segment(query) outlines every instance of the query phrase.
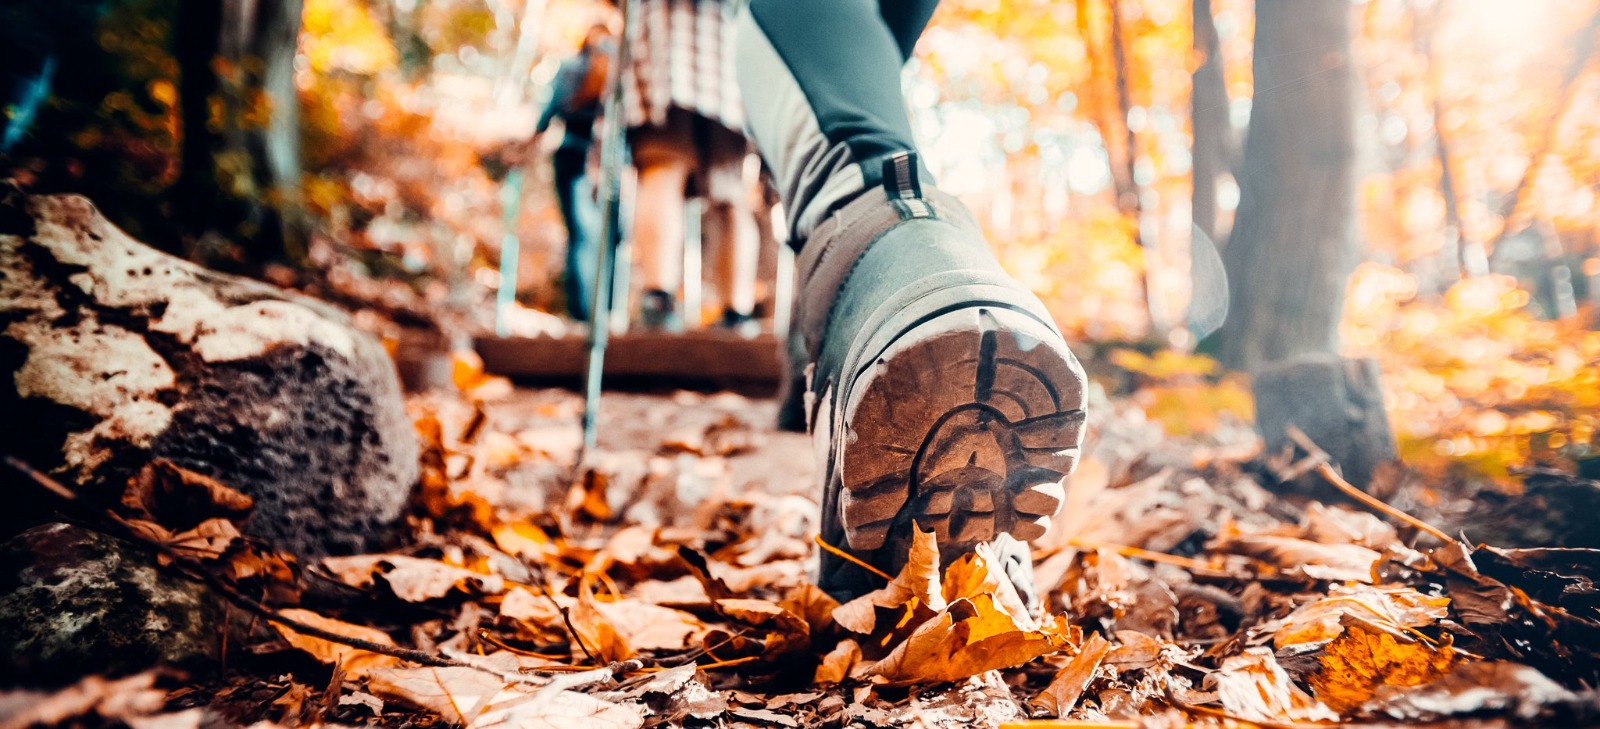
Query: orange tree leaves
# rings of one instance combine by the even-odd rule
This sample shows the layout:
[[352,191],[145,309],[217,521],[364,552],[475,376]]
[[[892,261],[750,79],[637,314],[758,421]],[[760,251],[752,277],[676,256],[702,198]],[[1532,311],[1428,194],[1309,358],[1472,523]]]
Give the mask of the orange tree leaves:
[[1398,639],[1390,632],[1369,628],[1358,623],[1346,627],[1346,631],[1326,646],[1319,660],[1321,667],[1309,681],[1318,698],[1342,714],[1347,714],[1363,705],[1382,686],[1410,687],[1428,683],[1446,673],[1455,661],[1455,654],[1448,644],[1436,647],[1417,640]]

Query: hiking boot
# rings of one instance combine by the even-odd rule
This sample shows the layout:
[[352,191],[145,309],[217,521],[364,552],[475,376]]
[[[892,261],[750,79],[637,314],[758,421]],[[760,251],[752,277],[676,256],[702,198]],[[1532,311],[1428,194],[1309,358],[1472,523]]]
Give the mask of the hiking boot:
[[675,298],[671,293],[658,289],[649,289],[641,293],[639,302],[640,312],[638,320],[641,328],[650,331],[674,333],[681,332],[684,328],[683,320],[677,309]]
[[716,323],[718,328],[743,338],[748,339],[758,336],[761,331],[761,324],[752,314],[740,312],[730,307],[724,307],[721,314]]
[[[943,565],[980,543],[1001,541],[1010,562],[1005,569],[1030,605],[1035,597],[1026,547],[1000,538],[1005,534],[1022,543],[1043,536],[1065,497],[1061,481],[1076,465],[1084,426],[1084,374],[1039,299],[1002,270],[968,211],[953,197],[917,186],[915,159],[903,154],[885,161],[884,189],[870,189],[839,210],[808,239],[800,254],[801,289],[796,311],[810,361],[805,409],[825,480],[822,516],[822,539],[892,575],[906,560],[913,528],[936,533]],[[849,561],[824,552],[819,585],[843,600],[882,586],[883,580]]]

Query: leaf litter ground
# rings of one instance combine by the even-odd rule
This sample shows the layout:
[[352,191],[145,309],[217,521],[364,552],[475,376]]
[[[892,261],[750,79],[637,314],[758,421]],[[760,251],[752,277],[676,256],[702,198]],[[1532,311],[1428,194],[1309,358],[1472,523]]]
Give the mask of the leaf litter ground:
[[[874,592],[841,605],[808,581],[819,549],[810,439],[772,430],[775,404],[731,394],[608,395],[600,449],[582,469],[577,464],[579,398],[565,391],[516,389],[486,377],[462,393],[418,395],[409,403],[426,451],[408,542],[394,552],[299,562],[239,537],[240,496],[223,484],[159,463],[134,480],[110,527],[154,546],[163,562],[205,580],[242,609],[220,678],[157,671],[114,681],[94,676],[56,693],[16,691],[0,695],[0,727],[63,722],[182,727],[213,724],[528,727],[754,726],[1314,726],[1337,722],[1504,726],[1594,723],[1600,670],[1600,557],[1586,549],[1499,549],[1429,536],[1386,511],[1281,482],[1317,478],[1315,454],[1259,454],[1247,427],[1220,427],[1204,438],[1171,438],[1133,400],[1098,401],[1086,463],[1070,483],[1066,509],[1032,555],[1044,609],[1030,614],[989,549],[942,566],[931,534],[915,541],[905,569]],[[163,503],[190,505],[177,517]]]

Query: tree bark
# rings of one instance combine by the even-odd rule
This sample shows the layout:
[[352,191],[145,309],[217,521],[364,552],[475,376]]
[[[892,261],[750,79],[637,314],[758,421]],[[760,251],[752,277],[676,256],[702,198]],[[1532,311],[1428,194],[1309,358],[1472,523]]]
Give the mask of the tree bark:
[[1352,17],[1349,4],[1314,0],[1258,0],[1254,57],[1255,95],[1242,164],[1241,201],[1236,224],[1222,258],[1230,280],[1230,313],[1218,335],[1217,351],[1225,366],[1251,372],[1263,364],[1301,354],[1334,352],[1347,277],[1356,260],[1354,157],[1354,78],[1351,62]]
[[[184,135],[182,173],[174,194],[181,227],[192,240],[220,239],[241,241],[242,250],[225,252],[247,265],[299,257],[304,250],[305,228],[300,193],[299,99],[293,78],[302,3],[298,0],[192,0],[186,4],[176,55],[179,62]],[[205,260],[218,257],[202,246],[193,252]]]
[[1232,169],[1237,153],[1237,144],[1230,120],[1221,46],[1212,11],[1211,0],[1193,0],[1194,48],[1203,60],[1192,74],[1191,121],[1193,139],[1192,184],[1193,224],[1212,241],[1219,241],[1221,232],[1218,227],[1217,179],[1223,172]]

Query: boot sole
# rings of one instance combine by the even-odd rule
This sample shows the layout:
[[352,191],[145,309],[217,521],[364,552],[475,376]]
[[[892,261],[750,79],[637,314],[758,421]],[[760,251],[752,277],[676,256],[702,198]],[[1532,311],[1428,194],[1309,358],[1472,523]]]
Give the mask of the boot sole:
[[[952,291],[917,302],[922,305],[888,314],[860,338],[836,424],[833,470],[840,486],[835,512],[847,543],[855,551],[879,550],[910,522],[935,533],[942,548],[987,542],[1004,532],[1023,542],[1043,537],[1064,499],[1062,480],[1078,461],[1084,429],[1084,373],[1054,328],[1028,312],[1036,307],[1013,303],[1016,294],[983,286],[997,297],[973,303],[971,292]],[[953,298],[960,303],[938,308],[939,299]]]

